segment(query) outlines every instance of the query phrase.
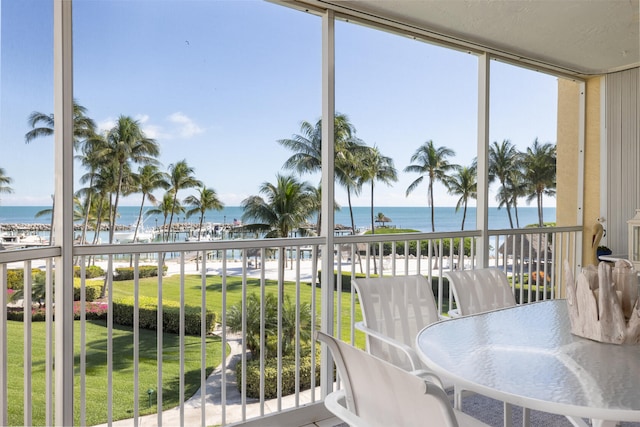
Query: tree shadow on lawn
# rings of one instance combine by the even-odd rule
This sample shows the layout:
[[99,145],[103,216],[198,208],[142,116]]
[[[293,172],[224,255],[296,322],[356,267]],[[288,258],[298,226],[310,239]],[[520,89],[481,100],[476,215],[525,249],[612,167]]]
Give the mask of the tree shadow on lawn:
[[[113,325],[114,334],[113,339],[113,371],[133,369],[134,343],[133,328],[120,325]],[[93,340],[89,336],[86,345],[86,370],[87,374],[106,368],[107,358],[107,338],[106,330],[104,334]],[[155,365],[157,359],[157,330],[139,329],[139,362]],[[163,362],[179,362],[180,354],[180,335],[169,333],[163,333]],[[193,341],[185,343],[185,350],[189,348],[195,348],[199,358],[200,341],[198,336]],[[222,342],[220,337],[213,335],[206,338],[207,345],[216,342]],[[76,373],[79,373],[80,363],[80,354],[75,354],[74,363]],[[91,321],[90,323],[106,328],[106,321]]]

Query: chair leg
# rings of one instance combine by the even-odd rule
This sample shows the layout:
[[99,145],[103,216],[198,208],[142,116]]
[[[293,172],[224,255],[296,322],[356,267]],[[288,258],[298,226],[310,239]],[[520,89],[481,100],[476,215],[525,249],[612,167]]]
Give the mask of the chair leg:
[[454,385],[454,408],[461,411],[462,409],[462,390],[459,389],[458,386]]

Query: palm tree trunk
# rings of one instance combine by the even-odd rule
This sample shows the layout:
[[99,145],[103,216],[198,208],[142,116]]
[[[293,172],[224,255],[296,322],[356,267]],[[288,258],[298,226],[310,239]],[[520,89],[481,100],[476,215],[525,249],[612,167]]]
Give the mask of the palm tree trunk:
[[[429,198],[431,209],[431,216],[432,232],[435,232],[435,220],[434,222],[435,214],[435,210],[433,196],[433,183],[431,180],[429,183]],[[438,248],[434,243],[434,256],[435,260],[434,269],[438,269],[439,262],[438,261]]]
[[506,208],[510,225],[510,226],[512,229],[514,228],[513,223],[513,221],[511,213],[511,205],[508,201],[506,204]]
[[466,220],[467,208],[467,204],[465,201],[463,212],[463,216],[461,230],[462,232],[464,229],[464,225]]
[[111,213],[110,224],[109,239],[109,243],[112,244],[114,236],[116,222],[117,210],[119,201],[119,197],[122,189],[122,185],[123,175],[122,166],[120,166],[118,181],[118,187],[116,193],[115,201]]
[[[87,233],[89,219],[91,203],[92,199],[92,195],[91,191],[89,191],[87,197],[87,199],[85,205],[85,216],[82,231],[81,238],[81,242],[83,245],[86,241],[86,231]],[[93,186],[93,176],[92,176],[89,185],[91,189]]]
[[431,208],[431,224],[432,232],[435,232],[434,208],[433,191],[433,184],[430,180],[429,185],[428,192],[429,204]]
[[[375,234],[374,215],[374,185],[372,180],[371,187],[371,234]],[[374,242],[373,247],[373,254],[374,274],[378,275],[377,274],[377,270],[376,255],[377,246]]]
[[[203,222],[203,215],[201,215],[200,218],[198,232],[198,241],[200,241],[201,237],[201,233]],[[197,252],[196,257],[196,271],[199,271],[199,252]]]
[[177,190],[174,196],[173,203],[170,216],[168,229],[167,232],[167,242],[171,241],[170,240],[170,235],[172,227],[172,221],[174,216],[175,208],[177,201]]
[[[351,201],[350,187],[347,187],[347,193],[349,209],[350,214],[352,231],[352,235],[355,235],[355,223],[353,215],[353,211]],[[363,272],[362,260],[360,256],[359,251],[357,251],[357,245],[356,247],[356,251],[358,259],[361,272],[362,274]]]
[[49,244],[52,245],[53,243],[53,238],[55,210],[55,199],[52,195],[52,211],[51,218],[50,229]]
[[354,235],[356,234],[355,223],[354,219],[352,206],[351,197],[350,187],[347,187],[347,193],[348,201],[350,216],[351,221],[352,233]]
[[540,191],[537,195],[538,208],[539,226],[543,228],[544,223],[543,216],[543,211],[542,207],[543,203],[542,193]]

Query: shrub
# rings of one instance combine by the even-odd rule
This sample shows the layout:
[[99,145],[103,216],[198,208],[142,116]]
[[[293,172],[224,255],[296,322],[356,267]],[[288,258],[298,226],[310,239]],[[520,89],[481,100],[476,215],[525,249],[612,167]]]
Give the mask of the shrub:
[[[108,308],[108,304],[105,302],[88,302],[85,306],[85,316],[86,320],[106,320],[107,316]],[[80,320],[80,309],[81,305],[79,301],[75,301],[74,304],[74,320]]]
[[[44,298],[44,287],[46,276],[46,272],[34,267],[32,270],[32,285],[33,294],[32,298],[36,301]],[[20,291],[18,298],[22,298],[22,290],[24,286],[24,269],[11,269],[7,271],[7,288],[16,291]]]
[[[85,275],[87,279],[91,279],[104,276],[105,274],[104,269],[99,266],[92,265],[94,266],[89,266],[85,268]],[[81,266],[74,266],[74,277],[79,278],[81,277]]]
[[[24,282],[24,269],[18,268],[20,269],[11,269],[7,270],[7,285],[9,289],[19,290],[23,288]],[[32,280],[36,281],[40,273],[45,274],[40,269],[34,268],[32,270]],[[44,280],[41,281],[44,283]]]
[[[114,281],[134,280],[134,267],[122,267],[115,269],[115,274],[113,278]],[[157,266],[153,265],[145,265],[143,266],[139,266],[138,270],[139,272],[139,278],[158,277],[158,271]],[[166,272],[168,267],[165,264],[163,267],[163,276]]]
[[[107,303],[101,302],[94,303],[89,301],[85,306],[86,320],[106,320],[108,307]],[[46,319],[46,312],[44,307],[32,308],[32,322],[45,321]],[[20,321],[24,321],[24,310],[12,310],[7,312],[7,320]],[[80,302],[75,301],[73,306],[74,318],[76,320],[80,320]],[[55,321],[55,312],[53,318]]]
[[[246,365],[247,369],[246,374],[246,396],[252,398],[260,398],[260,360],[249,360]],[[277,358],[269,358],[264,361],[265,365],[264,372],[264,385],[265,399],[277,398]],[[296,390],[295,383],[296,367],[294,358],[290,357],[283,357],[282,362],[282,396],[293,394]],[[299,391],[310,389],[311,385],[311,354],[300,358],[299,372],[300,376]],[[320,356],[318,352],[316,357],[315,376],[316,385],[320,385]],[[236,378],[242,378],[243,365],[239,362],[236,366]],[[238,380],[238,388],[241,392],[241,382]]]
[[[141,297],[139,300],[139,327],[144,329],[157,330],[157,300],[150,297]],[[113,301],[113,315],[114,323],[126,326],[133,326],[134,297],[127,297]],[[180,322],[180,308],[179,303],[166,301],[163,304],[163,331],[170,333],[179,333]],[[185,334],[194,335],[200,335],[201,319],[201,307],[185,306]],[[217,321],[216,314],[212,311],[207,310],[206,315],[206,328],[207,332],[212,331]]]
[[[91,282],[85,282],[85,301],[90,302],[94,301],[99,298],[101,291],[102,283],[93,281]],[[80,279],[74,279],[74,301],[80,301],[81,290],[81,286]]]

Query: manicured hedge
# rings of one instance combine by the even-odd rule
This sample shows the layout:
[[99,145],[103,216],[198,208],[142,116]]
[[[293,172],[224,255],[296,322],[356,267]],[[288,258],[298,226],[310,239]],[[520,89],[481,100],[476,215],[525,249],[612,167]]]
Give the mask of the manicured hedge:
[[[114,281],[134,280],[134,267],[122,267],[115,269],[115,274],[113,278]],[[139,266],[138,270],[139,272],[139,278],[158,277],[158,271],[157,266],[153,265],[146,265],[144,266]],[[166,272],[168,267],[165,264],[163,267],[163,276]]]
[[[87,279],[91,279],[104,276],[105,274],[104,269],[99,266],[92,265],[85,268],[85,276]],[[74,277],[79,278],[81,277],[81,266],[74,266]]]
[[[157,300],[149,297],[140,297],[139,302],[139,326],[144,329],[157,330]],[[113,301],[113,315],[114,323],[127,326],[133,326],[134,301],[134,297],[127,297]],[[163,306],[163,328],[164,332],[173,333],[179,333],[180,308],[177,302],[164,301]],[[192,335],[200,335],[201,321],[201,307],[185,306],[185,334]],[[216,324],[216,314],[212,311],[207,310],[206,315],[206,328],[207,332],[211,332]]]
[[[85,301],[90,302],[94,301],[99,298],[101,292],[102,284],[100,283],[85,283]],[[81,285],[74,280],[74,301],[80,301],[81,289]]]
[[[246,391],[247,397],[254,398],[260,398],[260,360],[250,360],[247,362],[246,383]],[[264,376],[264,385],[265,399],[277,398],[277,358],[268,358],[263,362],[265,363]],[[295,359],[292,357],[284,357],[282,360],[282,396],[295,394],[295,378],[296,372]],[[300,377],[299,391],[310,389],[311,385],[311,355],[301,357],[299,369]],[[320,385],[320,357],[319,353],[316,357],[315,377],[316,385]],[[242,378],[242,363],[236,364],[236,378]],[[238,388],[241,392],[241,381],[238,381]]]
[[[395,251],[397,255],[409,256],[410,255],[417,256],[417,240],[410,240],[408,247],[408,255],[405,251],[405,241],[400,241],[396,242]],[[392,242],[383,242],[383,256],[392,255],[393,246]],[[429,248],[429,241],[425,240],[420,240],[420,252],[422,256],[427,255]],[[463,249],[464,255],[470,256],[471,252],[471,238],[465,238]],[[443,239],[443,254],[448,256],[450,253],[451,239]],[[460,238],[454,238],[453,241],[454,245],[453,250],[454,255],[458,255],[460,247]],[[432,251],[439,249],[440,239],[434,239],[432,242]],[[373,246],[377,249],[378,245],[374,244],[371,249],[373,254]]]
[[[22,289],[24,284],[24,269],[20,268],[21,269],[7,269],[7,283],[8,289],[12,289],[17,290]],[[36,276],[42,271],[37,268],[32,268],[32,277],[35,282]]]

